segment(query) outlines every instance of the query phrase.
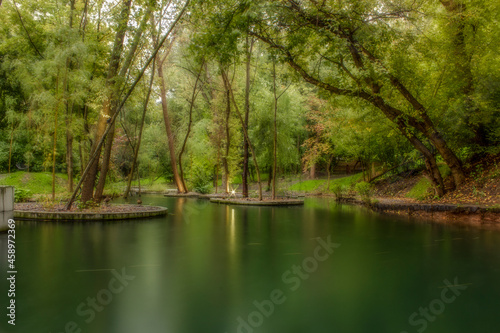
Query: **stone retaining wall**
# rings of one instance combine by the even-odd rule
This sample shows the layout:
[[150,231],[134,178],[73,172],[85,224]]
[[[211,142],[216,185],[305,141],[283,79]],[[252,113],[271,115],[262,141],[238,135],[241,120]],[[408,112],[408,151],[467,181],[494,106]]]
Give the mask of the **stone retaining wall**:
[[0,186],[0,232],[8,229],[7,224],[8,220],[13,218],[14,198],[14,186]]

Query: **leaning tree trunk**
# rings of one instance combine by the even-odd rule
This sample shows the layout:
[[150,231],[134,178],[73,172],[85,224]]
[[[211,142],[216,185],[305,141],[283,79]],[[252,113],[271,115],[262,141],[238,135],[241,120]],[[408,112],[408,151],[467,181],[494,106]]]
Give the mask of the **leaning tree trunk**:
[[160,85],[160,94],[163,114],[166,131],[170,157],[170,161],[174,180],[179,193],[186,193],[187,191],[179,175],[177,168],[177,161],[175,151],[174,135],[171,127],[171,123],[167,103],[167,97],[164,76],[162,64],[158,56],[157,59],[157,74],[159,79]]
[[190,103],[189,112],[188,128],[180,151],[178,157],[179,167],[180,173],[180,177],[184,187],[187,191],[187,187],[185,182],[183,169],[182,164],[182,157],[185,150],[188,139],[191,131],[192,123],[192,114],[195,100],[198,94],[197,89],[204,66],[204,60],[199,71],[194,85]]

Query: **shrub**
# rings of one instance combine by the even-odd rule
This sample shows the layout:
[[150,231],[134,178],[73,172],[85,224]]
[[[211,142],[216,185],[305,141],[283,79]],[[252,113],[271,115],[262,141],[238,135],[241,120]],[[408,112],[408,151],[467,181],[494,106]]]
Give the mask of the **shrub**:
[[100,205],[94,201],[92,200],[88,200],[87,202],[83,202],[79,200],[77,202],[77,208],[80,209],[85,209],[98,208]]
[[14,192],[15,202],[25,202],[31,199],[33,195],[33,193],[29,190],[24,189],[20,188],[16,188]]
[[373,194],[373,185],[365,181],[363,181],[356,184],[355,187],[356,192],[360,195],[361,199],[366,203],[370,203],[371,202],[371,198]]
[[346,196],[348,192],[348,188],[347,186],[342,184],[334,183],[330,188],[331,190],[334,194],[337,201],[339,201],[346,197]]
[[193,190],[199,193],[204,194],[210,193],[212,188],[211,180],[210,178],[205,171],[201,168],[193,168],[192,170],[193,174],[191,179],[190,180]]

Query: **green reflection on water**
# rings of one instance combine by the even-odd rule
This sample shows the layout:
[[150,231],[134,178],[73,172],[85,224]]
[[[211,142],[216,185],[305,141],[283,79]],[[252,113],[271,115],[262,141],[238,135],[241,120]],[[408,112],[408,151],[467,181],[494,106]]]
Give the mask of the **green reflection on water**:
[[[417,223],[403,219],[377,215],[353,206],[338,206],[328,199],[308,199],[304,207],[277,208],[215,205],[202,200],[165,198],[160,196],[143,196],[144,203],[169,207],[169,217],[148,220],[98,223],[53,223],[17,222],[17,317],[15,329],[8,325],[4,315],[0,327],[0,332],[64,332],[65,324],[74,321],[83,332],[156,333],[238,332],[238,318],[263,322],[253,332],[415,332],[422,326],[411,326],[408,321],[410,315],[441,296],[445,279],[467,284],[467,289],[428,325],[426,332],[497,332],[499,327],[497,316],[500,308],[500,232],[465,226],[448,226],[432,223]],[[97,296],[113,279],[112,268],[136,277],[97,312],[89,323],[75,311],[78,306]],[[341,245],[304,279],[290,272],[301,283],[295,291],[290,289],[297,284],[283,280],[283,274],[313,255],[318,245],[318,236]],[[256,315],[255,301],[264,305],[275,289],[283,291],[284,303],[274,305],[270,317]],[[2,272],[6,272],[6,234],[0,236]],[[2,304],[7,304],[7,282],[5,274],[0,284]]]

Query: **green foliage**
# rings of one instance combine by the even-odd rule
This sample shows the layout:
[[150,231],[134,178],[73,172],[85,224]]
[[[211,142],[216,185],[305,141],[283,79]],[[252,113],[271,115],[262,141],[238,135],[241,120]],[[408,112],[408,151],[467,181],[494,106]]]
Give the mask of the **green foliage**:
[[360,196],[362,200],[366,203],[371,203],[371,199],[373,194],[373,186],[372,184],[365,181],[361,181],[363,182],[356,183],[355,186],[355,190]]
[[196,192],[203,194],[207,194],[211,192],[212,188],[212,184],[211,179],[204,170],[200,168],[190,170],[192,171],[190,181],[192,189]]
[[347,194],[349,190],[349,188],[345,185],[339,183],[335,183],[330,186],[330,190],[334,193],[336,200],[342,200]]
[[431,183],[426,177],[422,177],[410,190],[406,195],[406,197],[415,199],[419,200],[423,200],[427,198],[430,194],[432,188],[432,184]]
[[15,188],[15,202],[24,202],[28,201],[33,198],[33,193],[29,190],[21,188]]

